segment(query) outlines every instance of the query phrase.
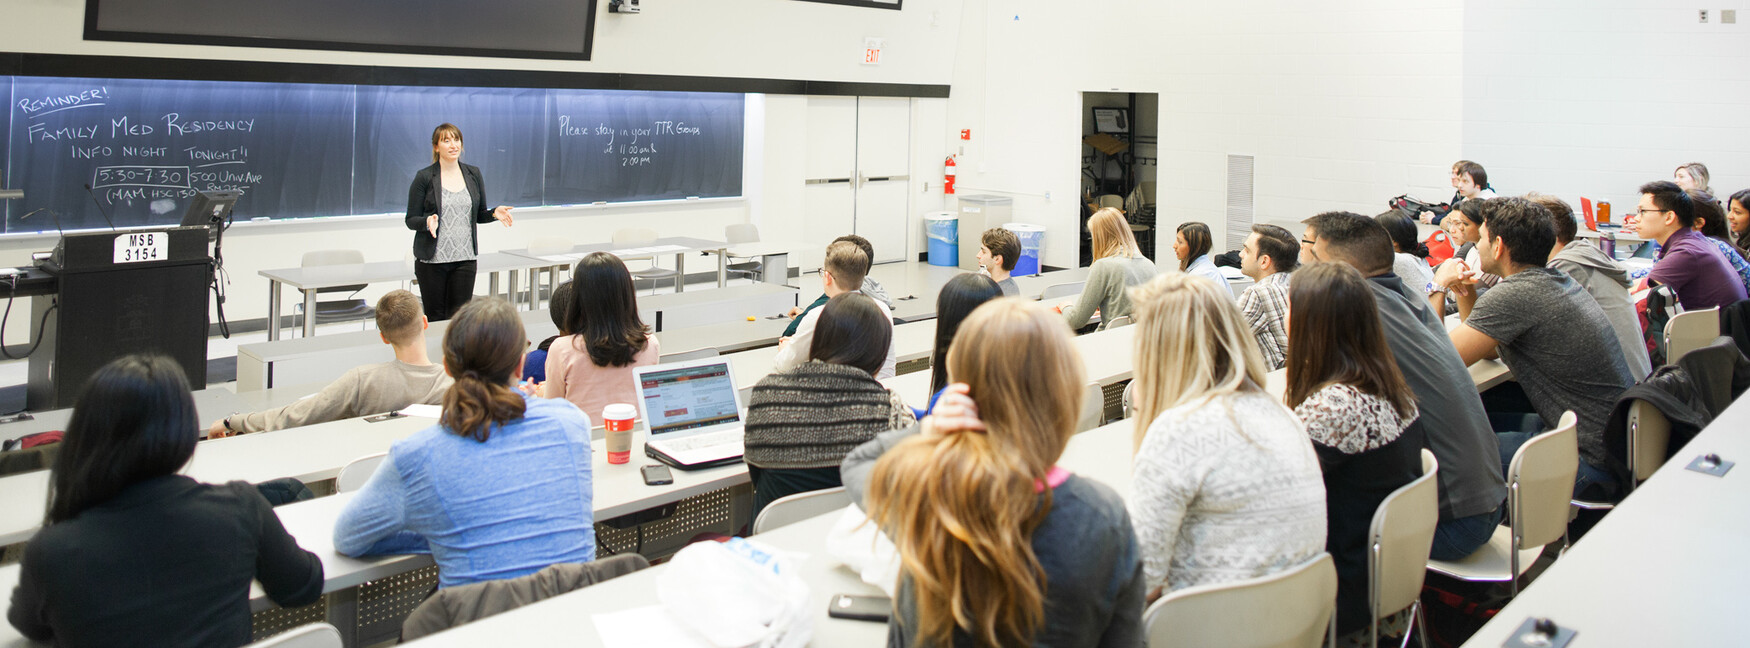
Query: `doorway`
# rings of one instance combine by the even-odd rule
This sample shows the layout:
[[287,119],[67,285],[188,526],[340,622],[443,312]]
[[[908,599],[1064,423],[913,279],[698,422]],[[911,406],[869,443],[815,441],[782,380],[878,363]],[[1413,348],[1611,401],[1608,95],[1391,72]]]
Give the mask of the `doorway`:
[[1093,212],[1107,205],[1124,211],[1144,255],[1154,261],[1156,254],[1156,174],[1158,167],[1158,131],[1159,93],[1083,92],[1082,97],[1082,118],[1080,171],[1081,208],[1080,265],[1085,266],[1092,262],[1091,240],[1086,225]]
[[808,143],[804,195],[805,214],[804,240],[822,245],[843,234],[854,233],[869,240],[875,252],[874,264],[908,259],[907,228],[912,107],[909,98],[835,97],[810,97],[808,101],[807,132]]

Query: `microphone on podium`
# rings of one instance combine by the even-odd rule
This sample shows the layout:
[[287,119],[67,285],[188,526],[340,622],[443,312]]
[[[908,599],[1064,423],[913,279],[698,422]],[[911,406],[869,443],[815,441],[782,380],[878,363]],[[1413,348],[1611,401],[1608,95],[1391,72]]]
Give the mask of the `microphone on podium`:
[[100,213],[105,219],[113,231],[117,231],[110,216],[105,209],[102,203],[95,194],[91,185],[86,182],[83,186],[99,209]]

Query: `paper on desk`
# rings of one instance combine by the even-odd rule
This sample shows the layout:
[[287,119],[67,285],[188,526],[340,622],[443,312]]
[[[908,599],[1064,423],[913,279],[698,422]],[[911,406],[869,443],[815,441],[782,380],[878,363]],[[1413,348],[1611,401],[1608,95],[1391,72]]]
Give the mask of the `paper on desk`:
[[440,418],[442,413],[441,406],[425,404],[413,404],[400,411],[401,414],[409,416],[430,418],[435,419]]
[[643,648],[647,646],[662,646],[670,648],[715,648],[706,639],[691,632],[683,623],[671,616],[663,605],[654,605],[613,612],[600,613],[593,615],[594,624],[605,648]]

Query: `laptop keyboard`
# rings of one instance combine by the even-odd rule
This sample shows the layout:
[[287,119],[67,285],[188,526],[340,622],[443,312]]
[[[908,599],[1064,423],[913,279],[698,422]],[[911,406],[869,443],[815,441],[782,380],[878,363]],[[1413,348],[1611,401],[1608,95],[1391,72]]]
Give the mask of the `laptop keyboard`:
[[675,452],[686,452],[709,447],[730,446],[740,446],[742,433],[738,430],[730,430],[721,432],[699,435],[664,441],[663,445],[668,449]]

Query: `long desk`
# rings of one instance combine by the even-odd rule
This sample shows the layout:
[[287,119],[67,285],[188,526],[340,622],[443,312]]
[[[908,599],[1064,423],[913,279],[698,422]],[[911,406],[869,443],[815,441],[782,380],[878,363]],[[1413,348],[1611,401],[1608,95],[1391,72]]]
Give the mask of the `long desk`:
[[[1742,645],[1750,635],[1750,616],[1743,615],[1746,582],[1750,582],[1750,559],[1745,558],[1746,538],[1750,538],[1750,517],[1743,514],[1750,502],[1750,399],[1740,398],[1605,517],[1465,644],[1477,648],[1500,647],[1527,618],[1544,617],[1578,632],[1570,647]],[[1737,464],[1723,479],[1686,470],[1691,460],[1711,452]]]
[[[673,353],[709,346],[733,350],[751,343],[773,343],[788,321],[768,320],[766,316],[781,313],[796,305],[799,293],[791,287],[760,283],[686,294],[666,293],[638,297],[640,315],[656,332],[665,352]],[[238,347],[237,391],[246,392],[281,385],[335,380],[351,367],[394,359],[392,350],[374,329],[353,332],[249,344]],[[547,310],[533,310],[520,312],[528,339],[534,343],[558,333]],[[441,343],[449,322],[433,322],[425,333],[429,355],[435,360],[441,358]],[[671,331],[707,327],[711,329],[671,335]]]
[[[406,281],[414,278],[414,261],[388,261],[369,263],[262,270],[258,273],[269,280],[268,340],[278,340],[281,336],[280,320],[283,287],[288,286],[303,292],[304,313],[312,313],[316,306],[318,289],[359,284]],[[496,295],[499,291],[498,272],[510,272],[509,294],[517,293],[517,272],[541,267],[542,261],[526,257],[499,253],[489,253],[478,256],[478,273],[489,275],[489,292]],[[315,318],[305,316],[302,329],[306,338],[315,335]]]
[[[236,411],[251,411],[284,405],[319,390],[320,386],[303,385],[276,390],[236,393],[225,387],[213,387],[192,392],[194,403],[201,421],[210,422]],[[13,439],[40,432],[66,429],[73,411],[72,407],[42,412],[32,412],[32,420],[13,422],[0,427],[0,439]]]
[[[927,320],[895,325],[892,341],[897,362],[901,365],[929,358],[934,348],[935,322]],[[731,363],[736,387],[742,393],[744,405],[751,389],[760,379],[771,373],[779,350],[776,345],[724,355]],[[929,374],[925,370],[926,381]]]
[[[676,281],[675,292],[685,292],[685,260],[688,255],[702,253],[717,253],[717,282],[719,289],[727,285],[727,260],[723,251],[731,246],[725,242],[689,237],[663,237],[644,246],[633,248],[622,248],[611,243],[600,243],[575,245],[568,250],[555,250],[538,253],[529,249],[506,250],[502,252],[537,262],[535,267],[548,269],[550,283],[555,286],[559,285],[558,268],[574,266],[582,257],[595,252],[606,252],[622,258],[652,258],[673,253],[677,272],[680,278]],[[536,281],[531,281],[531,308],[539,309],[540,301]]]
[[[1132,374],[1133,339],[1137,327],[1131,326],[1099,331],[1074,338],[1074,344],[1084,363],[1085,376],[1088,381],[1097,383],[1104,387],[1130,379]],[[897,391],[906,403],[916,406],[927,403],[930,396],[930,375],[927,371],[896,376],[887,382],[887,386]]]

